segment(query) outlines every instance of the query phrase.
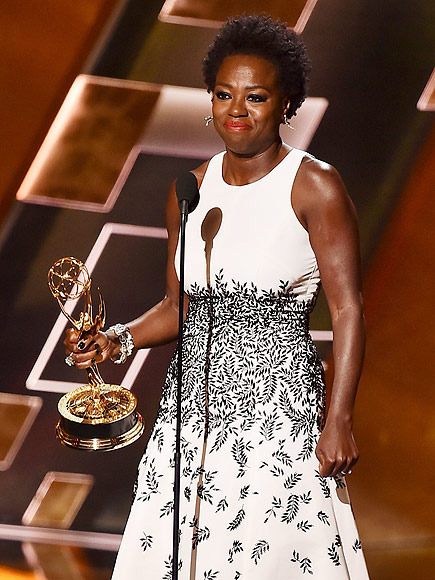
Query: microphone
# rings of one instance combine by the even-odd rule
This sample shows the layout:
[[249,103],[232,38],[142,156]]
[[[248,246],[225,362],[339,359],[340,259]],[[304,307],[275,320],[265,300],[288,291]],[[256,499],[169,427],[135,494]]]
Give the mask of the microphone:
[[185,215],[192,212],[197,206],[199,202],[199,193],[197,180],[194,174],[190,172],[186,172],[179,177],[176,182],[176,193],[181,213]]
[[178,340],[177,351],[178,355],[177,366],[176,415],[176,423],[174,465],[173,541],[172,546],[173,551],[172,558],[172,580],[178,580],[179,532],[181,473],[181,402],[183,367],[183,335],[184,285],[185,249],[185,233],[188,213],[195,209],[199,201],[199,192],[196,178],[193,173],[188,172],[181,175],[177,180],[175,186],[180,212],[180,230],[179,234],[180,252],[178,319]]

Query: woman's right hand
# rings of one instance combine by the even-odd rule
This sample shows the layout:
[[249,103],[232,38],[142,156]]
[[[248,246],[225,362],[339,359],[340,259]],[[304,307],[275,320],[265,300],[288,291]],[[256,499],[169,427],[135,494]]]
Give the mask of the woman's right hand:
[[74,360],[74,366],[80,369],[84,369],[90,366],[94,363],[99,363],[104,361],[109,358],[116,357],[120,349],[120,345],[114,334],[113,337],[101,331],[94,334],[90,334],[85,332],[81,333],[75,329],[70,328],[66,331],[64,343],[66,350],[66,354]]

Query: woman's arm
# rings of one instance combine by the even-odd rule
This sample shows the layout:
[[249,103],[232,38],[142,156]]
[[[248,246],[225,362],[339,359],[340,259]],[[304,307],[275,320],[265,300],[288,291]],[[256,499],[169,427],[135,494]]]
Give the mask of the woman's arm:
[[353,409],[364,356],[365,338],[365,328],[362,304],[358,224],[355,210],[337,170],[328,165],[307,156],[302,164],[295,181],[293,203],[296,214],[308,231],[312,247],[316,255],[331,316],[334,339],[333,344],[334,375],[329,409],[325,426],[315,451],[320,463],[320,473],[324,476],[333,476],[343,472],[348,472],[358,459],[358,451],[352,434]]
[[[180,223],[180,214],[174,181],[169,191],[166,206],[166,222],[168,234],[168,254],[166,272],[166,295],[163,300],[138,318],[131,322],[126,324],[131,332],[135,347],[140,348],[151,347],[165,344],[177,338],[178,330],[179,281],[175,269],[175,255],[178,242]],[[93,362],[99,363],[109,358],[116,357],[120,351],[120,343],[114,332],[100,332],[92,336],[86,336],[79,338],[79,333],[74,329],[67,329],[64,342],[67,354],[72,353],[76,368],[86,368]],[[199,189],[208,165],[208,160],[191,172],[196,176]],[[184,296],[184,313],[187,313],[188,299]]]
[[[180,214],[175,189],[175,183],[170,188],[166,205],[166,220],[168,235],[168,256],[166,272],[167,287],[165,296],[162,301],[138,318],[127,324],[137,348],[150,347],[164,344],[176,339],[178,332],[178,298],[179,284],[174,264],[180,223]],[[78,340],[79,333],[73,329],[69,329],[66,334],[65,345],[68,354],[72,352],[76,368],[85,368],[89,366],[94,358],[99,363],[111,357],[116,357],[120,350],[120,344],[115,334],[100,332],[96,335],[84,337]],[[186,296],[185,301],[185,311],[187,308],[188,301]]]

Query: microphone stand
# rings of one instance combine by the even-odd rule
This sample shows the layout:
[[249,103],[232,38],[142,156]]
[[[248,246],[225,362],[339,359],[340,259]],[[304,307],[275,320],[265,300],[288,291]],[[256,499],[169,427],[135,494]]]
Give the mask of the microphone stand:
[[178,342],[177,351],[178,355],[177,366],[176,416],[176,435],[174,464],[175,468],[174,479],[174,506],[173,529],[173,550],[172,573],[172,580],[178,580],[179,526],[180,505],[181,447],[181,405],[182,383],[182,362],[184,303],[184,272],[185,250],[185,232],[187,220],[188,208],[188,200],[180,200],[180,256],[179,299]]

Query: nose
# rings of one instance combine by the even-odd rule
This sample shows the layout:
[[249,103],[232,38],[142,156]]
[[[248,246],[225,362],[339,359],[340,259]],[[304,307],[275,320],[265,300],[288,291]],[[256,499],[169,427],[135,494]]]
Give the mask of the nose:
[[230,100],[231,104],[228,114],[233,117],[246,117],[248,114],[244,98],[242,97],[234,97]]

